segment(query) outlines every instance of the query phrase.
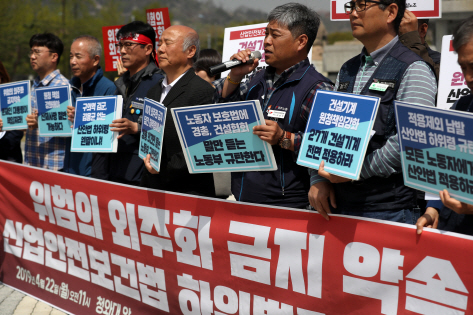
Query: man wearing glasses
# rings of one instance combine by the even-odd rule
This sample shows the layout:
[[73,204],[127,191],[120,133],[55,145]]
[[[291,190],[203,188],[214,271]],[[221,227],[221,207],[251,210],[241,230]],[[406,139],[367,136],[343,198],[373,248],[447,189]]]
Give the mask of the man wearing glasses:
[[123,105],[122,118],[114,120],[110,126],[112,131],[119,132],[117,153],[111,154],[100,154],[94,158],[92,169],[92,177],[109,180],[126,184],[139,185],[144,167],[143,162],[138,156],[143,108],[144,99],[149,89],[158,83],[163,77],[161,70],[156,66],[155,40],[156,34],[150,25],[140,21],[134,21],[122,27],[117,33],[118,47],[123,65],[127,70],[115,83],[117,89],[115,94],[123,96]]
[[67,85],[69,82],[60,72],[57,68],[64,47],[62,41],[56,36],[50,33],[36,34],[31,37],[29,58],[31,67],[38,75],[34,80],[31,92],[31,105],[32,109],[31,114],[26,117],[28,128],[26,132],[25,153],[25,164],[45,168],[52,170],[59,170],[63,169],[64,156],[65,152],[65,137],[40,137],[38,131],[38,121],[36,95],[35,94],[36,88],[48,86],[54,86]]
[[328,212],[367,217],[414,224],[419,216],[416,191],[405,186],[402,177],[400,155],[394,113],[394,100],[425,105],[434,106],[437,86],[435,76],[429,66],[416,54],[403,45],[398,38],[399,25],[404,15],[406,0],[386,0],[376,1],[360,0],[347,2],[344,9],[350,17],[353,36],[365,44],[361,54],[349,60],[342,66],[336,81],[336,89],[343,92],[380,97],[380,105],[373,129],[376,132],[369,143],[360,180],[352,182],[347,179],[332,175],[321,169],[311,171],[311,187],[309,198],[311,205],[328,220]]

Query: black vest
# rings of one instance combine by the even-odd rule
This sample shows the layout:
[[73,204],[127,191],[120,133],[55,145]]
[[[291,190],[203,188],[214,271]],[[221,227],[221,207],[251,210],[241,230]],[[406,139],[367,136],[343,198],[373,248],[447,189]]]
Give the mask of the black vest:
[[[297,156],[291,151],[282,149],[279,145],[272,145],[278,168],[276,171],[248,172],[238,172],[232,173],[232,191],[238,201],[267,204],[277,206],[304,208],[308,205],[308,193],[310,186],[310,181],[308,169],[296,164]],[[282,129],[293,133],[305,131],[307,121],[302,118],[302,104],[314,87],[321,82],[331,82],[315,70],[307,59],[282,85],[275,89],[269,100],[264,99],[267,95],[268,87],[264,77],[266,70],[258,72],[252,79],[246,96],[246,100],[259,100],[263,108],[264,119],[269,119],[267,112],[269,108],[286,112],[285,117],[276,120]]]
[[[363,88],[360,94],[381,97],[380,103],[376,119],[373,128],[376,132],[369,143],[366,155],[384,146],[389,137],[397,133],[395,122],[394,107],[394,101],[404,74],[408,67],[414,62],[422,60],[418,55],[411,51],[398,41],[387,54]],[[372,211],[411,209],[416,205],[417,194],[415,190],[404,185],[402,174],[394,174],[387,178],[377,177],[372,177],[368,179],[354,182],[349,182],[333,185],[336,193],[337,207],[336,211],[355,211],[359,212]],[[344,63],[339,74],[339,91],[352,93],[356,77],[361,64],[361,59],[359,55]],[[388,89],[383,92],[368,89],[373,82],[378,82],[388,84]]]

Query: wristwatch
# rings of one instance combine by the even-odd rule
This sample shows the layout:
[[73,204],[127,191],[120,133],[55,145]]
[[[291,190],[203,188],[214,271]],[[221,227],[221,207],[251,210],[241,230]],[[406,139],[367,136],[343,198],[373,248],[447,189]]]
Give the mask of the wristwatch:
[[292,143],[291,142],[291,132],[287,131],[284,131],[284,136],[281,142],[280,143],[281,148],[285,149],[289,149],[290,148]]

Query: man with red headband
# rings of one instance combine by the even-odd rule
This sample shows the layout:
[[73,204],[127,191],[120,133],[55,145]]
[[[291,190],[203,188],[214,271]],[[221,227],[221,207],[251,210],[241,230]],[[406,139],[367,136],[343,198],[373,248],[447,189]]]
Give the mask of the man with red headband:
[[119,132],[117,153],[111,154],[100,154],[100,158],[95,158],[92,170],[92,177],[133,185],[139,185],[144,167],[143,162],[138,156],[143,108],[144,99],[149,89],[158,83],[163,77],[161,70],[156,66],[155,39],[156,35],[153,29],[149,24],[139,21],[134,21],[122,27],[117,33],[118,47],[123,65],[127,70],[115,83],[117,89],[115,95],[123,95],[123,107],[122,118],[114,120],[110,126],[112,131]]

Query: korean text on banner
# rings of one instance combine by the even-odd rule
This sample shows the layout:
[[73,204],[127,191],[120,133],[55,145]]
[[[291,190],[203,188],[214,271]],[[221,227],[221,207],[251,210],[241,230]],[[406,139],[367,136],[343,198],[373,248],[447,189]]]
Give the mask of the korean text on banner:
[[437,97],[437,107],[441,108],[448,109],[459,99],[463,96],[469,95],[471,92],[467,85],[460,66],[458,63],[458,54],[453,50],[452,39],[453,39],[452,35],[445,35],[442,39],[441,61],[440,68],[440,74]]
[[94,97],[83,97],[77,98],[74,124],[71,147],[71,152],[117,152],[117,139],[118,133],[110,131],[109,125],[116,119],[121,118],[122,112],[122,106],[123,100],[121,95],[116,96]]
[[44,87],[36,89],[36,95],[38,110],[38,123],[39,135],[43,137],[60,136],[72,136],[72,123],[68,120],[67,113],[67,106],[71,106],[71,94],[69,85],[64,86],[50,87]]
[[371,314],[427,314],[432,315],[471,314],[473,307],[468,294],[473,291],[473,273],[470,260],[464,258],[473,256],[473,238],[452,233],[441,233],[427,229],[418,236],[414,226],[383,221],[332,215],[328,222],[316,212],[256,205],[149,190],[0,161],[0,212],[0,266],[2,282],[74,314],[80,315],[101,314],[127,315],[140,314],[280,314],[303,315],[338,314],[362,315]]
[[116,36],[118,32],[123,25],[116,26],[106,26],[102,27],[103,45],[104,49],[105,63],[105,71],[117,71],[117,62],[120,57],[120,52],[118,48],[117,50],[116,44],[118,44],[117,39],[116,41]]
[[[299,152],[297,163],[303,166],[318,169],[322,160],[325,164],[325,170],[333,174],[356,180],[358,180],[376,116],[379,104],[379,98],[370,96],[364,96],[345,93],[317,90],[314,101]],[[380,83],[375,86],[380,89],[387,89],[386,85]]]
[[446,188],[452,196],[466,203],[473,204],[473,113],[441,109],[404,103],[395,101],[395,105],[404,181],[407,186],[436,194]]
[[144,99],[143,118],[139,150],[139,158],[145,158],[149,153],[151,157],[150,162],[151,166],[157,171],[160,172],[160,164],[162,152],[163,138],[167,112],[166,107],[160,103],[150,99],[146,98]]
[[[416,17],[425,19],[436,18],[442,18],[442,9],[441,11],[442,4],[442,0],[406,0],[406,8],[414,13]],[[332,21],[339,20],[349,20],[349,15],[345,14],[345,10],[344,7],[345,3],[350,2],[347,0],[330,0],[330,16]]]
[[26,116],[31,113],[30,81],[26,80],[12,83],[8,83],[0,84],[0,117],[3,122],[2,131],[27,129]]
[[277,167],[271,145],[252,133],[252,128],[257,125],[266,124],[258,101],[250,101],[175,108],[170,109],[172,114],[190,173],[228,172],[276,170]]
[[156,34],[156,44],[155,49],[158,50],[158,43],[161,36],[164,30],[171,26],[170,18],[168,8],[160,8],[156,9],[150,9],[146,10],[147,23],[151,25],[154,30]]

